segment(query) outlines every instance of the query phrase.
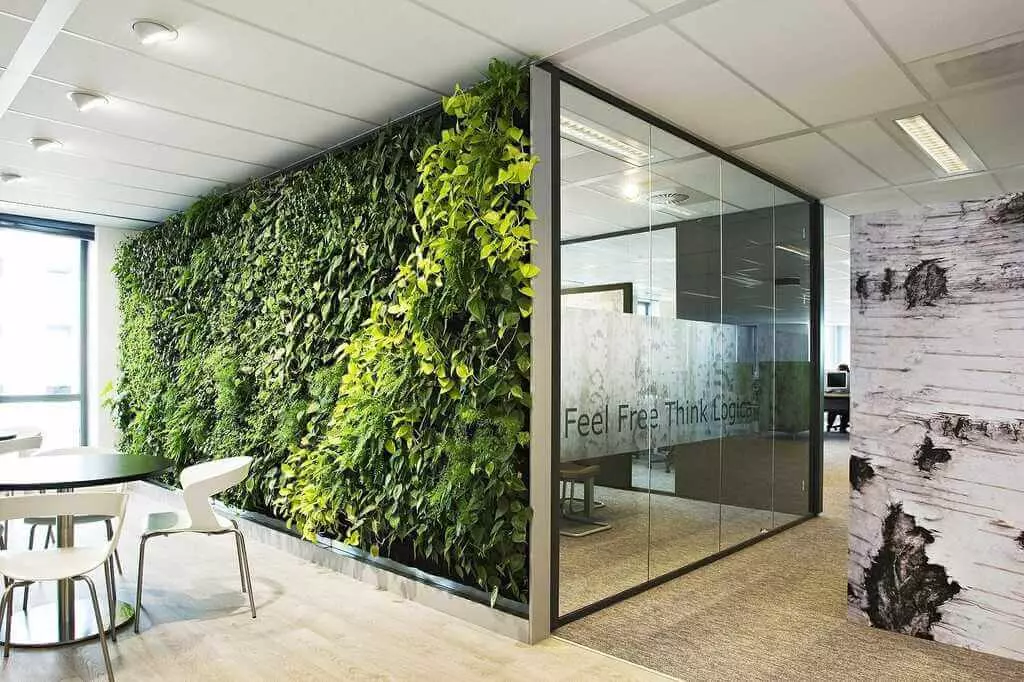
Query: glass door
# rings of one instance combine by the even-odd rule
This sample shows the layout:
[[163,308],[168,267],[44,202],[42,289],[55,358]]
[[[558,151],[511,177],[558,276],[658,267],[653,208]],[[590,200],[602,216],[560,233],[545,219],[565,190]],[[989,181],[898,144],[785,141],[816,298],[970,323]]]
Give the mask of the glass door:
[[82,398],[85,384],[85,330],[86,294],[85,281],[87,242],[77,238],[0,227],[0,430],[16,427],[35,427],[42,431],[44,448],[77,446],[87,443],[85,405]]

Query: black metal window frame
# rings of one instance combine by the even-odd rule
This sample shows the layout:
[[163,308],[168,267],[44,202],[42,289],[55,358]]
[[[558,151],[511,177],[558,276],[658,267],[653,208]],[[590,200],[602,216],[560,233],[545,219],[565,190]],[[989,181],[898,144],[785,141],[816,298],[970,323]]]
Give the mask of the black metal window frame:
[[[596,85],[549,62],[536,65],[551,76],[550,104],[552,149],[535,150],[547,159],[551,168],[552,215],[550,236],[555,252],[556,271],[560,269],[561,221],[560,195],[561,161],[559,146],[560,135],[561,85],[569,85],[654,127],[683,140],[708,153],[741,169],[806,202],[809,207],[809,231],[811,291],[809,305],[810,328],[811,378],[808,422],[809,426],[809,471],[808,510],[805,516],[698,560],[563,615],[559,613],[559,545],[561,540],[558,526],[559,436],[558,432],[560,397],[561,346],[556,335],[553,344],[551,388],[552,430],[551,453],[551,493],[550,628],[555,629],[725,557],[813,518],[822,512],[823,496],[823,425],[821,335],[823,307],[823,207],[819,199],[796,187],[639,107],[619,98]],[[560,332],[560,306],[553,305],[551,328],[557,336]],[[560,293],[560,276],[555,276],[551,295],[557,300]]]
[[78,394],[56,394],[0,395],[0,404],[6,404],[78,402],[80,407],[80,445],[90,444],[88,393],[88,334],[89,330],[88,307],[88,265],[90,244],[95,238],[95,226],[71,222],[0,213],[0,228],[15,229],[80,240],[79,263],[79,377],[80,385]]

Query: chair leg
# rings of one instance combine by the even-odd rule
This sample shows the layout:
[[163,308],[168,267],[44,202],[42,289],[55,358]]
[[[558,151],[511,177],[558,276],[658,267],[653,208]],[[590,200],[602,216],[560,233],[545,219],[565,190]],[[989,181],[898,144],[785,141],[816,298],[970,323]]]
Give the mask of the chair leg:
[[[34,524],[30,526],[28,546],[29,551],[34,550],[34,540],[36,531],[38,526]],[[27,611],[29,595],[29,586],[27,583],[23,589],[23,596],[22,605],[23,611]]]
[[[105,523],[108,541],[113,538],[113,534],[112,519],[106,519]],[[123,575],[123,571],[117,548],[115,548],[113,554],[117,566],[117,570],[120,575]]]
[[[91,598],[93,605],[96,622],[102,624],[102,617],[96,590],[95,586],[92,580],[85,575],[75,577],[75,580],[80,580],[86,583],[89,589]],[[98,628],[100,641],[108,678],[112,682],[114,678],[105,632],[101,624]]]
[[236,546],[238,553],[240,566],[244,566],[244,571],[243,575],[245,588],[248,593],[252,618],[256,618],[256,613],[251,583],[251,575],[245,546],[244,537],[241,532],[236,528],[233,532],[236,537]]
[[247,589],[246,585],[245,570],[243,565],[241,544],[239,544],[241,535],[236,521],[232,520],[231,522],[234,529],[236,548],[241,586],[242,593],[246,593]]
[[13,581],[9,581],[5,578],[6,584],[2,599],[0,599],[0,613],[5,614],[5,627],[4,650],[3,657],[8,659],[10,655],[11,635],[13,612],[13,591],[17,583]]
[[104,565],[104,575],[108,605],[111,640],[117,642],[116,621],[116,591],[115,574],[112,559],[108,558]]
[[140,632],[141,604],[142,600],[143,576],[145,549],[146,543],[150,536],[143,535],[140,540],[138,564],[137,586],[133,629],[136,634]]
[[44,549],[48,549],[51,544],[56,542],[55,538],[53,534],[53,527],[48,525],[47,535],[45,539],[44,545]]

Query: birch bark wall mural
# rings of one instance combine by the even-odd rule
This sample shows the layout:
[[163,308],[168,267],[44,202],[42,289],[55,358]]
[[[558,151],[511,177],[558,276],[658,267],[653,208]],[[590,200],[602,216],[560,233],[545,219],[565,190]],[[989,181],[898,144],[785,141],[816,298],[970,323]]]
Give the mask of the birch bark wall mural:
[[849,617],[877,627],[1024,661],[1024,193],[996,198],[924,208],[914,212],[890,212],[854,218],[852,236],[852,363],[851,507],[848,576]]

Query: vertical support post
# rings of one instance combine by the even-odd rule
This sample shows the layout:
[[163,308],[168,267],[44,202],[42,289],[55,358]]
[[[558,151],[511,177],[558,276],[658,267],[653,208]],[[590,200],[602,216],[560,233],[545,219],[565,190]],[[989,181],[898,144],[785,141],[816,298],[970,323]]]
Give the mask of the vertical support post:
[[[75,628],[75,582],[70,579],[63,579],[58,582],[57,604],[58,626],[58,641],[62,643],[74,641],[76,637]],[[62,548],[69,548],[74,546],[74,517],[63,515],[57,517],[57,547]],[[99,623],[97,627],[102,627]]]
[[558,349],[560,338],[558,321],[560,278],[558,269],[559,163],[558,139],[559,122],[558,79],[546,70],[535,66],[530,68],[530,134],[533,153],[539,156],[531,181],[533,207],[538,217],[533,223],[533,236],[536,242],[530,260],[541,270],[533,282],[535,294],[531,328],[531,388],[529,497],[533,515],[529,535],[529,626],[531,643],[539,641],[550,635],[553,620],[557,617],[557,555],[558,530],[555,488],[557,484],[557,419],[559,378]]
[[810,352],[811,366],[809,432],[810,458],[808,499],[810,514],[820,514],[823,510],[823,392],[822,380],[823,374],[821,341],[823,316],[824,258],[824,223],[823,204],[816,200],[809,203],[810,278]]
[[80,340],[79,364],[80,372],[79,400],[80,410],[80,444],[84,446],[89,445],[90,441],[88,429],[88,401],[89,397],[88,374],[88,327],[89,323],[88,308],[88,255],[89,241],[83,238],[80,242],[80,297],[79,306]]

